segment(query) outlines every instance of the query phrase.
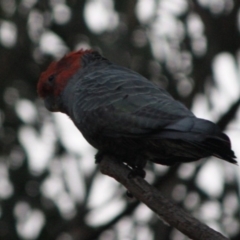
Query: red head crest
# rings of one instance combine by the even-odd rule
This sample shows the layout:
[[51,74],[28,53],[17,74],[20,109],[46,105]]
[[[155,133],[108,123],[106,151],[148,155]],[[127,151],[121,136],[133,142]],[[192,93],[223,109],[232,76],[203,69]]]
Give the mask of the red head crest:
[[69,53],[57,62],[52,62],[47,69],[47,70],[42,73],[39,80],[37,88],[38,94],[39,96],[43,98],[49,95],[58,96],[62,92],[66,85],[68,81],[78,70],[81,66],[81,59],[83,55],[93,52],[93,50],[82,50],[82,49],[78,51],[74,51]]

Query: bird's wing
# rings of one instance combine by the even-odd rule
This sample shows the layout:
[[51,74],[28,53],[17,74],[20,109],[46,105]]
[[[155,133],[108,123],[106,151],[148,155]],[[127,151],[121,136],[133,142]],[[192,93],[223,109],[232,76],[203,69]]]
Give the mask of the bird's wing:
[[96,127],[101,133],[111,137],[126,136],[136,137],[144,135],[148,136],[153,135],[160,131],[166,130],[181,131],[188,131],[194,123],[193,119],[195,119],[194,115],[182,104],[174,99],[163,89],[155,85],[140,75],[135,72],[120,66],[113,65],[103,69],[96,70],[89,74],[85,74],[85,76],[77,86],[76,102],[75,107],[76,116],[74,116],[77,121],[87,121],[94,117]]

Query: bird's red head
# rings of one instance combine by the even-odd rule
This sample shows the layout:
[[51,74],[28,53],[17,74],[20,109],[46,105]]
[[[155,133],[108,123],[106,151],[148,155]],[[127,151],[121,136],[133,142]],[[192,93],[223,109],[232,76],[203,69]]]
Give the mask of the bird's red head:
[[78,70],[81,66],[81,59],[83,55],[93,52],[93,50],[80,50],[78,51],[71,52],[58,61],[56,62],[52,62],[47,69],[47,70],[42,73],[39,80],[37,87],[38,95],[42,98],[44,98],[49,96],[58,97],[65,87],[68,81]]

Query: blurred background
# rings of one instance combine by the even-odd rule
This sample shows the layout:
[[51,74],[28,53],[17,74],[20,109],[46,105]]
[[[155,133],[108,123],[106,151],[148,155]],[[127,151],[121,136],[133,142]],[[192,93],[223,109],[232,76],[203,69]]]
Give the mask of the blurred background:
[[[175,98],[182,102],[198,116],[216,122],[231,138],[234,151],[239,159],[240,151],[240,1],[235,0],[81,0],[0,0],[0,168],[0,239],[7,240],[25,239],[30,240],[40,239],[73,240],[156,240],[182,240],[187,239],[183,234],[165,224],[145,206],[137,201],[126,197],[126,190],[114,180],[99,173],[98,167],[93,163],[96,150],[89,146],[68,118],[62,114],[51,114],[44,108],[42,100],[36,95],[36,86],[40,72],[52,61],[60,58],[69,51],[84,48],[94,48],[114,62],[137,71],[152,81],[168,90]],[[147,166],[147,181],[154,185],[166,196],[200,220],[234,240],[240,240],[240,225],[239,192],[240,171],[238,167],[212,157],[195,163],[183,164],[172,168],[151,164]]]

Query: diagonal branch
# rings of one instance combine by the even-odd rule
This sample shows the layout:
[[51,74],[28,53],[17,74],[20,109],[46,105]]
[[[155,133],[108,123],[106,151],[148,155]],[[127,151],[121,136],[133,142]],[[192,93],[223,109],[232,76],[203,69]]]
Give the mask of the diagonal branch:
[[228,239],[221,234],[210,228],[206,225],[200,222],[187,213],[177,206],[171,201],[163,197],[159,191],[154,187],[149,184],[142,178],[137,176],[133,178],[129,178],[130,169],[129,169],[122,163],[109,156],[105,156],[100,163],[100,169],[102,173],[111,177],[115,179],[123,185],[140,201],[144,203],[158,215],[163,219],[163,221],[174,227],[183,233],[190,238],[196,240],[217,240],[224,240]]
[[235,117],[240,106],[240,97],[237,101],[232,104],[233,105],[229,107],[228,111],[224,113],[220,119],[218,120],[217,125],[223,130],[225,130],[228,124],[233,120],[234,120]]

